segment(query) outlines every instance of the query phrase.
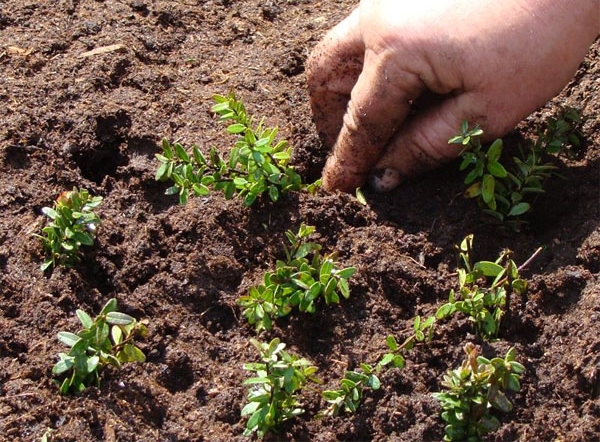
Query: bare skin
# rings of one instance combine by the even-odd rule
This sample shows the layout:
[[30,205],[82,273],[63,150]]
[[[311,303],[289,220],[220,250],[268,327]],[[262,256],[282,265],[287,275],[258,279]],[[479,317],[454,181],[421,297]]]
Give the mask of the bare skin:
[[[463,120],[479,124],[488,139],[502,136],[528,115],[558,93],[572,77],[600,30],[600,1],[592,0],[362,0],[359,6],[343,21],[329,32],[313,51],[307,63],[307,75],[315,123],[325,145],[334,149],[323,170],[323,186],[330,190],[353,191],[374,175],[375,188],[388,191],[404,179],[433,168],[457,156],[459,152],[454,145],[448,145],[446,140],[457,133]],[[407,119],[411,103],[427,91],[443,95],[443,99]]]

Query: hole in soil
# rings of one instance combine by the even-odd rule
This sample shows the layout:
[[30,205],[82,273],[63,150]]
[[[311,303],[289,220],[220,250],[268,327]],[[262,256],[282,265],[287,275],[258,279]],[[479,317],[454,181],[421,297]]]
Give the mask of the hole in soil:
[[195,393],[196,398],[200,404],[202,406],[206,405],[206,404],[208,400],[208,394],[205,388],[203,387],[199,387],[196,391],[196,395]]
[[0,253],[0,268],[4,270],[6,267],[8,262],[8,258],[6,254],[2,253],[1,255]]
[[172,393],[174,393],[187,390],[194,382],[193,368],[190,359],[188,355],[180,352],[168,354],[167,361],[167,366],[158,377],[158,382],[166,388]]
[[98,146],[91,149],[84,149],[78,152],[74,156],[74,160],[80,168],[82,174],[85,178],[100,184],[105,176],[110,176],[114,175],[118,167],[128,164],[127,158],[121,153],[120,146],[126,141],[126,133],[131,125],[131,119],[125,111],[119,110],[114,115],[102,116],[96,118],[96,139],[98,142]]
[[0,341],[0,351],[3,355],[15,357],[21,354],[28,353],[28,346],[24,343],[12,340],[4,340],[4,339]]
[[4,155],[4,164],[11,167],[15,169],[24,169],[30,167],[30,161],[25,147],[16,145],[9,145],[6,149]]
[[19,316],[20,312],[14,305],[10,305],[5,307],[3,311],[3,315],[7,318],[15,318]]
[[229,306],[221,305],[216,305],[209,308],[201,317],[200,323],[213,334],[219,331],[227,331],[231,329],[235,323],[235,318],[232,310]]
[[79,271],[83,280],[88,282],[91,287],[95,287],[102,295],[106,295],[115,292],[115,287],[112,281],[112,275],[109,274],[106,269],[97,264],[90,258],[90,260],[85,259],[76,267]]

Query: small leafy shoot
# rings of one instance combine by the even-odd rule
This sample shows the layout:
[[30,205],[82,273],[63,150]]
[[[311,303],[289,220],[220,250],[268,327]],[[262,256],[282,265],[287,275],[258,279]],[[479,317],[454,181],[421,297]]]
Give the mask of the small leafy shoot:
[[327,390],[322,393],[323,398],[328,404],[327,408],[318,415],[319,417],[324,416],[336,416],[342,411],[352,414],[356,411],[363,397],[365,388],[369,388],[373,390],[378,390],[381,384],[377,374],[382,366],[372,366],[367,364],[361,363],[359,369],[351,371],[346,371],[344,376],[340,381],[340,388],[335,390]]
[[72,191],[64,192],[57,198],[53,207],[43,207],[42,212],[49,220],[46,226],[42,228],[42,234],[37,236],[41,238],[46,255],[46,258],[41,266],[43,271],[62,265],[70,267],[80,261],[80,246],[93,246],[97,228],[101,221],[94,211],[102,202],[102,197],[98,196],[92,197],[87,190],[74,187]]
[[254,119],[248,115],[243,103],[232,92],[227,96],[216,95],[212,98],[216,103],[211,110],[219,116],[219,121],[228,124],[225,131],[236,136],[237,140],[231,149],[228,158],[223,158],[213,146],[207,156],[195,144],[189,152],[180,144],[163,140],[162,145],[163,152],[155,155],[160,164],[154,177],[158,181],[172,181],[173,185],[164,192],[169,195],[179,194],[179,204],[185,204],[191,195],[206,196],[213,190],[222,191],[228,200],[236,196],[244,200],[244,206],[250,206],[265,192],[273,202],[290,191],[306,189],[313,194],[321,182],[304,185],[300,176],[289,163],[293,151],[285,140],[276,141],[278,129],[265,127],[263,120],[255,124]]
[[251,436],[254,432],[261,438],[270,432],[276,432],[283,422],[304,413],[302,406],[299,400],[299,392],[310,382],[320,382],[315,376],[317,369],[309,360],[290,354],[284,350],[286,345],[275,338],[266,344],[251,338],[250,342],[258,349],[262,362],[254,363],[247,363],[243,365],[244,370],[252,371],[256,375],[244,381],[244,385],[250,385],[247,398],[249,402],[244,406],[241,412],[242,417],[249,416],[243,436]]
[[113,298],[107,302],[98,316],[93,320],[87,313],[81,310],[76,311],[77,316],[83,327],[77,334],[65,331],[58,332],[58,340],[70,348],[69,353],[59,353],[59,360],[54,366],[52,370],[53,375],[63,379],[59,383],[59,392],[63,394],[83,392],[90,385],[99,385],[101,369],[108,364],[118,369],[125,362],[145,362],[145,354],[134,344],[137,337],[145,337],[147,330],[144,324],[136,321],[133,317],[117,311],[117,301]]
[[468,315],[469,319],[474,322],[477,334],[484,339],[489,340],[497,338],[500,328],[501,320],[504,314],[508,299],[511,293],[523,294],[527,287],[527,281],[521,278],[519,274],[519,269],[511,257],[511,253],[508,249],[503,251],[495,262],[482,261],[472,264],[471,257],[473,235],[467,235],[457,249],[463,266],[457,269],[459,286],[459,291],[451,290],[448,302],[439,308],[436,314],[436,319],[443,319],[451,316],[458,311]]
[[513,406],[506,394],[508,391],[517,392],[521,390],[520,379],[525,370],[524,366],[515,360],[516,354],[514,348],[509,349],[505,357],[489,359],[477,355],[477,348],[470,343],[465,346],[466,357],[461,367],[449,371],[444,376],[442,383],[444,391],[431,394],[440,402],[443,411],[441,416],[446,424],[444,441],[479,441],[485,435],[498,429],[500,422],[494,414],[495,410],[506,413],[511,411]]
[[463,182],[468,186],[464,192],[465,197],[475,199],[483,212],[508,225],[517,230],[524,224],[523,215],[530,211],[534,197],[544,192],[544,183],[553,176],[559,176],[556,171],[557,167],[550,163],[544,161],[544,157],[551,155],[573,156],[575,149],[582,145],[583,135],[580,128],[582,120],[578,111],[569,107],[560,109],[558,117],[548,119],[546,131],[539,133],[536,142],[519,148],[519,156],[513,157],[510,164],[502,159],[503,143],[502,139],[497,139],[486,147],[479,141],[484,132],[476,126],[470,130],[467,121],[461,124],[461,133],[449,139],[448,144],[457,144],[461,146],[461,156],[460,170],[467,172]]
[[355,273],[355,267],[339,268],[336,253],[321,255],[321,246],[308,240],[309,236],[315,231],[315,227],[302,224],[296,234],[290,230],[285,233],[289,243],[289,247],[285,247],[286,260],[276,260],[276,268],[274,272],[267,272],[264,276],[264,282],[258,286],[250,288],[248,294],[240,297],[237,302],[243,309],[242,314],[251,325],[255,325],[257,332],[271,329],[276,318],[286,316],[296,308],[302,312],[315,313],[320,298],[327,304],[338,304],[341,298],[349,298],[350,292],[348,281]]

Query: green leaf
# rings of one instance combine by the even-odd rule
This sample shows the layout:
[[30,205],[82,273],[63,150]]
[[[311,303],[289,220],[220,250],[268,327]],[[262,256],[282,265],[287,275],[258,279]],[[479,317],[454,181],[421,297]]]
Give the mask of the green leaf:
[[277,186],[276,185],[273,185],[269,186],[269,195],[270,199],[274,202],[277,202],[279,198],[279,190]]
[[162,145],[163,153],[166,158],[170,160],[173,159],[173,151],[171,145],[167,139],[163,139],[162,141]]
[[43,214],[54,220],[55,219],[59,216],[58,212],[57,212],[53,209],[49,207],[43,207],[41,211],[42,211]]
[[359,203],[363,205],[367,205],[368,204],[363,192],[362,191],[360,188],[356,188],[355,195],[356,193],[356,197]]
[[519,294],[524,294],[527,289],[528,284],[527,280],[521,279],[516,279],[512,281],[511,285],[514,291]]
[[386,338],[386,344],[389,349],[393,351],[397,351],[398,349],[398,345],[397,341],[393,335],[388,335]]
[[494,163],[498,162],[502,152],[503,144],[502,139],[496,139],[490,146],[487,153],[488,162],[492,162]]
[[175,152],[178,158],[187,163],[191,162],[190,161],[190,157],[181,144],[177,143],[174,144]]
[[58,340],[62,343],[70,347],[73,347],[76,343],[80,341],[82,339],[77,335],[70,332],[62,331],[57,334],[57,336]]
[[111,336],[115,345],[120,345],[123,339],[123,332],[122,330],[119,326],[115,325],[111,328]]
[[256,427],[260,427],[260,423],[265,417],[265,410],[261,408],[255,411],[247,422],[246,427],[248,430],[252,430]]
[[54,365],[51,372],[55,375],[59,375],[63,373],[72,369],[74,365],[74,358],[67,355],[61,352],[60,356],[61,360]]
[[138,362],[140,363],[145,362],[146,358],[143,352],[137,347],[130,343],[124,344],[123,351],[127,356],[127,360],[131,362]]
[[493,176],[489,174],[485,174],[483,177],[481,190],[482,192],[482,197],[484,202],[489,205],[494,199],[495,185],[495,180]]
[[437,310],[436,314],[436,318],[441,319],[443,319],[449,316],[456,311],[455,305],[450,303],[448,303],[443,305]]
[[475,198],[481,195],[481,182],[479,181],[474,183],[465,190],[464,194],[466,198]]
[[348,279],[353,276],[356,272],[356,268],[352,267],[347,267],[336,272],[336,274],[339,278],[344,279]]
[[395,355],[391,353],[386,353],[379,362],[378,365],[383,366],[385,366],[392,362],[395,356]]
[[118,325],[128,325],[134,322],[136,320],[132,317],[124,313],[118,312],[112,311],[114,312],[109,312],[106,316],[106,320],[109,324]]
[[486,167],[489,173],[496,177],[500,178],[504,178],[507,176],[507,172],[503,165],[497,162],[493,161],[489,161]]
[[87,246],[91,246],[94,244],[94,240],[92,236],[88,233],[80,232],[74,232],[72,239],[82,244]]
[[473,270],[477,270],[482,272],[484,276],[491,277],[495,277],[504,270],[504,267],[494,262],[488,261],[480,261],[474,264]]
[[530,204],[526,202],[521,202],[516,204],[511,208],[511,209],[507,216],[519,216],[525,213],[530,210]]
[[261,405],[261,403],[260,402],[252,401],[245,405],[241,411],[241,415],[242,417],[253,414]]
[[319,273],[319,278],[320,282],[324,284],[328,282],[330,279],[334,266],[333,262],[330,260],[325,260],[321,265]]
[[177,186],[172,186],[168,188],[167,188],[165,192],[165,195],[175,195],[179,193],[180,192],[180,188]]
[[206,165],[207,163],[206,159],[198,147],[199,146],[194,145],[192,148],[194,159],[198,165]]
[[230,133],[233,134],[237,134],[243,132],[246,128],[247,127],[243,124],[239,123],[235,123],[230,125],[229,125],[226,130]]
[[490,398],[490,402],[493,407],[498,409],[503,412],[507,413],[511,411],[513,407],[511,402],[507,398],[503,392],[499,390]]
[[88,329],[92,327],[93,325],[93,321],[91,317],[85,312],[83,310],[77,309],[76,314],[78,318],[82,324],[84,328]]
[[106,303],[100,313],[100,315],[105,315],[110,312],[116,311],[117,307],[117,302],[116,298],[110,298]]
[[163,162],[159,167],[156,172],[155,175],[155,180],[158,181],[163,181],[169,178],[168,172],[169,168],[169,163],[165,162]]
[[92,356],[87,359],[87,372],[90,373],[94,372],[98,367],[100,360],[98,356]]
[[369,381],[368,379],[367,385],[374,390],[378,390],[381,386],[381,383],[379,379],[376,375],[373,374],[369,376]]
[[200,196],[204,196],[209,195],[210,191],[209,189],[206,185],[197,183],[192,186],[192,189],[196,195]]
[[405,360],[403,356],[399,355],[395,355],[392,361],[392,365],[393,364],[395,368],[403,368],[405,364]]

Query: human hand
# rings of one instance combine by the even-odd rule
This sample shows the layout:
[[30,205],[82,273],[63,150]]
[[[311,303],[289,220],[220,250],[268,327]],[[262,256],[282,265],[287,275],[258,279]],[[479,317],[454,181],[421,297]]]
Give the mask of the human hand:
[[[334,149],[323,170],[323,184],[326,189],[352,191],[363,184],[372,173],[379,172],[373,181],[377,190],[390,190],[403,179],[432,168],[459,155],[456,145],[447,145],[447,140],[458,131],[463,120],[480,126],[488,139],[501,137],[520,121],[559,92],[572,77],[600,30],[599,2],[592,0],[362,0],[359,6],[342,22],[330,31],[313,51],[307,63],[307,75],[315,123],[325,145]],[[442,95],[443,99],[407,119],[411,105],[426,91]]]

